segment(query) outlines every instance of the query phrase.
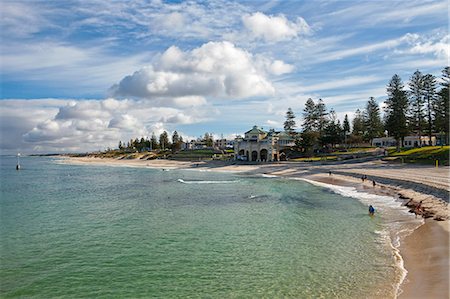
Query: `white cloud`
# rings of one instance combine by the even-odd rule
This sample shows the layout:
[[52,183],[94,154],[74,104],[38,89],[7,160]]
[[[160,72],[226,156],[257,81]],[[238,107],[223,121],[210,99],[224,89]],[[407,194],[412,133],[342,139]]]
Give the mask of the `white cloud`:
[[76,119],[81,119],[88,120],[98,118],[104,119],[110,116],[110,113],[107,111],[102,109],[101,103],[97,101],[81,101],[77,102],[72,100],[69,104],[60,108],[58,113],[55,117],[55,119],[65,120]]
[[[158,97],[179,97],[195,96],[199,97],[208,96],[243,98],[255,96],[266,96],[274,93],[274,88],[265,75],[265,70],[260,69],[256,60],[251,54],[244,50],[236,47],[228,42],[210,42],[185,53],[174,46],[165,51],[154,65],[146,67],[123,79],[111,88],[112,94],[116,96],[125,96],[149,99],[154,99]],[[276,61],[272,67],[274,72],[281,73],[291,70],[290,66],[280,61]]]
[[[384,59],[388,59],[394,57],[398,59],[404,58],[405,54],[409,54],[408,57],[417,54],[431,54],[441,59],[449,56],[448,43],[449,39],[448,35],[444,36],[440,33],[429,36],[424,35],[420,35],[416,33],[407,33],[399,37],[368,44],[360,46],[356,46],[337,41],[331,41],[331,47],[323,47],[320,41],[309,45],[305,51],[307,53],[314,48],[324,48],[324,50],[314,50],[314,55],[306,57],[305,64],[319,64],[330,61],[341,60],[351,57],[365,56],[366,61],[370,55],[383,55]],[[384,62],[384,67],[388,63]],[[344,48],[342,45],[346,45]]]
[[270,66],[269,71],[275,75],[281,75],[283,74],[290,73],[294,70],[294,66],[289,64],[287,64],[280,60],[275,60]]
[[361,85],[369,83],[379,82],[387,79],[376,76],[361,76],[359,77],[348,77],[340,79],[334,80],[330,80],[322,83],[312,84],[305,86],[300,88],[302,92],[315,92],[319,91],[330,90],[341,89],[351,87],[357,85]]
[[[110,98],[103,100],[58,100],[54,99],[38,100],[0,100],[0,150],[12,152],[53,152],[72,151],[81,152],[104,149],[108,147],[116,147],[119,140],[125,141],[131,138],[150,136],[152,132],[158,135],[165,130],[169,132],[176,129],[180,132],[180,126],[208,121],[217,114],[216,108],[202,104],[202,98],[196,97],[177,99],[183,103],[178,108],[172,107],[154,107],[152,102],[144,101],[120,100]],[[195,105],[187,105],[191,101]],[[200,106],[195,106],[197,100]]]
[[131,38],[141,40],[144,44],[155,37],[172,38],[179,40],[221,40],[224,34],[240,22],[240,17],[250,9],[234,1],[216,0],[206,2],[190,1],[178,1],[178,3],[171,3],[164,1],[130,1],[126,2],[104,1],[77,2],[77,6],[71,7],[73,12],[86,17],[76,24],[80,27],[89,26],[100,28],[99,30],[115,33],[117,27],[134,28],[130,33]]
[[9,99],[11,100],[0,100],[0,152],[9,151],[18,152],[29,148],[29,146],[24,143],[21,137],[35,127],[37,123],[43,122],[50,117],[55,115],[61,105],[64,105],[69,101],[65,100],[50,99],[30,100]]
[[312,30],[303,18],[299,17],[293,22],[289,21],[285,16],[281,14],[277,16],[269,16],[259,12],[251,14],[247,14],[242,17],[243,24],[249,31],[252,37],[259,39],[262,39],[268,42],[275,42],[292,39],[302,34],[309,34]]
[[415,2],[409,3],[400,1],[398,9],[385,9],[384,6],[380,8],[380,12],[366,19],[366,22],[372,25],[388,22],[405,23],[409,23],[419,17],[428,17],[442,15],[442,11],[448,11],[448,5],[447,1],[434,1],[426,3],[422,1]]
[[270,74],[272,74],[276,76],[285,74],[293,72],[295,68],[292,64],[288,64],[280,60],[273,60],[266,57],[262,55],[255,55],[255,59],[257,64],[259,68]]
[[359,2],[358,5],[343,5],[341,9],[333,8],[330,12],[321,16],[321,21],[333,26],[346,26],[351,22],[353,28],[372,28],[380,26],[401,27],[410,26],[413,21],[415,26],[421,26],[423,22],[427,23],[431,19],[441,18],[447,20],[447,16],[448,4],[444,1],[391,1],[387,10],[385,1],[367,1]]
[[196,107],[206,105],[206,103],[207,103],[205,98],[200,96],[183,96],[185,97],[181,97],[173,98],[173,103],[174,101],[175,106],[180,107]]
[[174,12],[167,15],[161,16],[162,25],[167,28],[170,28],[179,30],[185,27],[185,17],[182,13],[178,12]]
[[83,101],[69,101],[66,105],[59,108],[57,113],[47,115],[46,119],[42,121],[37,121],[32,129],[22,135],[25,143],[33,149],[49,150],[60,151],[69,149],[72,150],[92,150],[115,145],[119,139],[121,133],[107,127],[111,120],[120,115],[121,111],[109,111],[104,107],[114,102],[109,99],[104,101],[87,100]]
[[66,89],[89,91],[93,91],[97,93],[106,89],[111,83],[116,81],[123,77],[123,75],[132,71],[142,65],[144,60],[148,60],[148,53],[143,52],[125,57],[118,55],[114,55],[108,52],[108,48],[104,46],[81,47],[61,42],[31,41],[25,44],[12,42],[1,45],[0,58],[0,65],[2,69],[2,73],[9,79],[20,78],[20,80],[36,80],[40,81],[47,80],[53,84],[63,82]]
[[143,127],[136,118],[132,116],[127,114],[122,114],[124,115],[118,115],[111,119],[108,125],[108,128],[113,128],[131,131],[136,131],[136,128],[141,128]]
[[2,1],[1,10],[0,26],[2,29],[0,34],[9,37],[27,37],[45,28],[52,27],[45,15],[46,10],[32,5],[33,3],[28,2],[8,1]]
[[164,131],[169,132],[168,128],[167,130],[164,123],[162,122],[155,122],[157,123],[153,123],[150,128],[151,132],[153,132],[157,137],[163,133]]
[[450,35],[447,35],[438,40],[420,40],[415,42],[412,47],[409,51],[413,54],[428,54],[430,53],[434,55],[439,58],[443,58],[448,60],[450,56],[450,50],[449,46],[450,40]]
[[162,119],[163,122],[166,123],[188,124],[189,124],[197,122],[193,116],[184,114],[185,113],[178,112],[180,113],[177,113],[168,117]]
[[282,128],[283,126],[282,122],[280,121],[271,120],[267,120],[266,122],[267,126],[269,126],[271,128]]

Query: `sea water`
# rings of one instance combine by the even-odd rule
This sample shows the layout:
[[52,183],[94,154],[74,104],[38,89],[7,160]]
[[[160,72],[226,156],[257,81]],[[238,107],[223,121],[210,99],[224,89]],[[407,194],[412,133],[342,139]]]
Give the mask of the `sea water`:
[[[216,298],[290,297],[295,298],[378,298],[395,297],[398,286],[405,273],[401,266],[401,258],[396,251],[396,232],[412,226],[411,218],[394,198],[384,198],[359,192],[349,187],[336,187],[303,181],[223,173],[175,170],[164,171],[158,169],[64,164],[59,158],[23,157],[21,171],[15,171],[16,158],[2,156],[1,160],[0,197],[1,211],[0,298],[31,297],[41,298],[64,297],[91,298],[132,297],[183,298],[189,297]],[[368,217],[367,204],[375,202],[378,209],[375,217]]]

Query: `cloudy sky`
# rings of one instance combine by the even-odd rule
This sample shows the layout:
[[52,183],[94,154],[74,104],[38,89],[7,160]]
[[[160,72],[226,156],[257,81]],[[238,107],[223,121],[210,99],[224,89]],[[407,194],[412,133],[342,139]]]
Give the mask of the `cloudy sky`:
[[379,0],[377,1],[350,0],[244,1],[215,0],[207,1],[165,1],[157,0],[111,1],[107,0],[21,1],[1,0],[0,27],[0,147],[1,153],[87,151],[117,146],[118,141],[176,130],[187,138],[194,138],[209,132],[227,137],[242,133],[255,124],[265,128],[281,129],[286,109],[291,106],[300,121],[305,100],[322,98],[329,109],[334,107],[340,119],[347,113],[351,117],[357,108],[362,108],[372,95],[381,104],[386,96],[386,85],[395,72],[406,82],[416,69],[439,76],[442,69],[449,64],[448,1]]

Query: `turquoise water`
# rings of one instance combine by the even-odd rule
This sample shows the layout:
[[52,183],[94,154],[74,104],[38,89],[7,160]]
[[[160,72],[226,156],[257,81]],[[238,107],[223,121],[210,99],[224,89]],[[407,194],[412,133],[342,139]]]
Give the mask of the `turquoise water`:
[[299,181],[208,172],[186,171],[167,171],[139,168],[96,166],[77,166],[58,163],[55,158],[23,157],[21,171],[15,171],[15,157],[1,157],[1,243],[0,296],[4,298],[15,297],[37,297],[41,298],[62,297],[138,297],[181,298],[189,297],[216,298],[283,297],[302,298],[349,298],[394,296],[393,282],[398,275],[391,249],[380,231],[384,231],[386,225],[381,217],[367,217],[367,205],[355,199],[336,194],[324,188]]

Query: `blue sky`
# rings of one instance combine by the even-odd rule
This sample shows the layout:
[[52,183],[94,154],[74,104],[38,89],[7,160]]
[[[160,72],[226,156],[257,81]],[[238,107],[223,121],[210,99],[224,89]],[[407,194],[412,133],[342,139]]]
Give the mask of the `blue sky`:
[[1,152],[89,151],[116,146],[119,140],[176,130],[187,138],[194,138],[208,132],[229,137],[243,132],[255,124],[265,128],[281,129],[287,107],[292,107],[300,124],[304,104],[308,98],[323,99],[328,108],[334,108],[341,120],[346,113],[351,117],[357,108],[362,108],[372,95],[381,105],[386,96],[385,87],[393,74],[399,74],[405,83],[416,69],[439,76],[442,69],[449,64],[448,1],[243,1],[235,2],[223,0],[203,1],[12,1],[2,0],[0,60],[1,71],[0,114]]

